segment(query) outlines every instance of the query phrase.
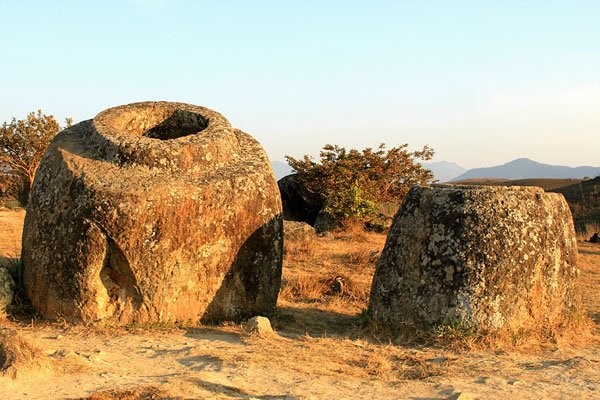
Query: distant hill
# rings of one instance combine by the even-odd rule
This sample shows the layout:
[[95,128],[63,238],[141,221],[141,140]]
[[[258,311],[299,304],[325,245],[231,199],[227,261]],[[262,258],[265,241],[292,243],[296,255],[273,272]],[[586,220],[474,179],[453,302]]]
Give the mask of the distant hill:
[[274,161],[271,163],[277,180],[292,173],[292,169],[287,162],[281,161]]
[[464,173],[467,170],[454,162],[442,161],[438,162],[426,162],[422,163],[423,167],[427,168],[433,172],[435,178],[440,182],[447,182],[451,180]]
[[585,177],[593,177],[600,174],[600,167],[580,166],[582,167],[572,167],[544,164],[525,158],[520,158],[505,164],[491,167],[470,169],[452,180],[457,181],[478,178],[520,179],[537,178],[542,178],[581,179]]

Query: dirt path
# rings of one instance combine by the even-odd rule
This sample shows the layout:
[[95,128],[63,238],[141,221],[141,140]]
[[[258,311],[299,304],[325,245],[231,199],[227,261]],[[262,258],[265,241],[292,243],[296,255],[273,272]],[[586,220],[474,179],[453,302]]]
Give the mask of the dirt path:
[[21,335],[43,350],[50,364],[49,370],[26,371],[16,380],[0,378],[0,393],[9,394],[10,399],[59,399],[83,397],[97,391],[144,386],[157,386],[174,396],[189,399],[209,398],[240,399],[330,399],[389,398],[446,399],[458,392],[469,393],[473,398],[566,399],[600,398],[600,350],[597,346],[586,350],[564,350],[538,355],[526,355],[511,353],[473,352],[462,354],[433,349],[417,349],[374,344],[358,339],[295,337],[268,340],[245,338],[233,327],[222,329],[203,329],[165,333],[120,334],[116,336],[96,333],[86,333],[74,328],[62,329],[55,326],[18,327]]

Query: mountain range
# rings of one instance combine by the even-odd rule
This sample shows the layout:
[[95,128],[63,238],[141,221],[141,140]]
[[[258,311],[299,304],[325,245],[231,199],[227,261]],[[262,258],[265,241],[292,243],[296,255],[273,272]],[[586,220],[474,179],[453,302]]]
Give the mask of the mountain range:
[[439,182],[447,182],[464,173],[466,169],[456,163],[447,161],[440,161],[436,162],[427,162],[421,163],[424,167],[432,171],[435,179]]
[[568,179],[566,178],[581,179],[587,177],[593,177],[600,174],[600,167],[583,166],[577,167],[544,164],[525,158],[519,158],[504,164],[490,167],[478,168],[471,169],[453,178],[452,181],[457,181],[469,179],[484,178],[509,179],[546,178],[555,178]]
[[[504,164],[495,166],[471,169],[467,170],[454,162],[443,161],[422,163],[423,166],[429,169],[434,173],[434,177],[440,182],[458,181],[472,179],[483,178],[508,179],[549,178],[566,179],[571,178],[576,179],[591,178],[600,175],[600,167],[585,166],[573,167],[545,164],[526,158],[519,158]],[[291,168],[285,161],[273,161],[272,166],[278,180],[292,172]]]

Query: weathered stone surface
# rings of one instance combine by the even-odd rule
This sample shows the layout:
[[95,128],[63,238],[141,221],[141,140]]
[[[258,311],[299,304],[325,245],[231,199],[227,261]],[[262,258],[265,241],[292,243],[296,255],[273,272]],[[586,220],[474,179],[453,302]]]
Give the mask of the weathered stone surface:
[[544,193],[542,189],[530,187],[437,186],[433,187],[415,187],[411,190],[394,221],[374,277],[370,301],[370,312],[376,320],[396,331],[406,328],[426,328],[442,323],[457,323],[465,326],[494,330],[502,328],[514,329],[539,327],[544,324],[553,324],[569,314],[576,301],[574,283],[578,270],[576,266],[577,250],[572,218],[566,202],[561,195]]
[[145,102],[111,108],[58,134],[49,147],[36,174],[24,226],[22,254],[27,292],[38,311],[48,317],[63,317],[71,321],[91,321],[110,319],[124,323],[131,321],[185,321],[235,319],[273,311],[280,286],[282,254],[282,211],[277,185],[266,154],[252,137],[232,127],[221,114],[205,108],[181,103]]
[[324,204],[323,199],[319,195],[308,190],[297,180],[297,174],[292,174],[282,178],[278,181],[278,185],[281,195],[283,210],[283,216],[285,220],[306,222],[314,227],[318,214],[322,209]]
[[0,267],[0,311],[5,310],[7,306],[11,304],[14,298],[14,292],[16,287],[15,283],[7,269],[3,267]]
[[322,234],[326,232],[330,232],[333,231],[341,226],[339,222],[329,213],[322,209],[318,214],[314,224],[314,228],[317,234]]
[[275,332],[273,330],[269,319],[265,317],[259,316],[255,316],[247,321],[244,326],[242,331],[247,335],[252,336],[256,336],[266,338],[275,336]]
[[283,224],[284,230],[284,240],[293,240],[297,241],[310,240],[316,238],[315,228],[304,222],[294,221],[288,221],[284,220]]

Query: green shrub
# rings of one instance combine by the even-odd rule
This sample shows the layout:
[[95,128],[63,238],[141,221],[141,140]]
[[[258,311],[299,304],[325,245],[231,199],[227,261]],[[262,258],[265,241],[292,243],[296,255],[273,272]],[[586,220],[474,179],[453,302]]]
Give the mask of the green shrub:
[[369,148],[359,151],[354,149],[348,150],[338,146],[326,145],[320,153],[320,160],[316,161],[306,154],[301,160],[286,155],[287,162],[297,172],[299,182],[309,190],[320,195],[324,202],[324,211],[342,226],[351,221],[368,221],[375,217],[377,204],[388,202],[400,204],[411,187],[418,184],[429,184],[433,179],[433,173],[425,168],[416,160],[430,160],[434,151],[426,145],[422,150],[411,152],[407,150],[407,143],[387,150],[382,143],[376,150]]

